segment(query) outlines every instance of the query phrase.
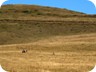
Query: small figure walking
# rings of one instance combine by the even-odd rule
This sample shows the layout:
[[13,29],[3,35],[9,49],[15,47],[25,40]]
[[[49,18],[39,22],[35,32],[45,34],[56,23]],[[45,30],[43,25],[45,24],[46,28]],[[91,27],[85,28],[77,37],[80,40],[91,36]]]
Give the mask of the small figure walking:
[[55,55],[54,51],[53,54],[54,55]]

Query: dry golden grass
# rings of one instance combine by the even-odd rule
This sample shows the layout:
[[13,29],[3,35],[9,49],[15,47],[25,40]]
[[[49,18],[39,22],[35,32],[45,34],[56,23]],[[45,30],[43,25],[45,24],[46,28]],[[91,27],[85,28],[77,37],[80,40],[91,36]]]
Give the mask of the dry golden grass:
[[[0,63],[3,67],[6,70],[10,72],[87,72],[89,71],[95,66],[96,62],[96,19],[96,15],[86,15],[82,13],[71,11],[70,10],[54,8],[46,7],[31,5],[4,5],[0,10]],[[24,49],[26,49],[29,51],[26,53],[22,53],[23,48]]]
[[[96,63],[96,50],[95,52],[96,44],[96,33],[92,34],[85,34],[79,35],[65,36],[61,36],[53,37],[43,40],[42,40],[35,42],[27,44],[19,44],[5,45],[1,45],[0,48],[0,64],[2,64],[3,68],[10,72],[87,72],[91,70],[94,66]],[[28,51],[28,52],[24,54],[22,53],[22,49],[27,49]]]

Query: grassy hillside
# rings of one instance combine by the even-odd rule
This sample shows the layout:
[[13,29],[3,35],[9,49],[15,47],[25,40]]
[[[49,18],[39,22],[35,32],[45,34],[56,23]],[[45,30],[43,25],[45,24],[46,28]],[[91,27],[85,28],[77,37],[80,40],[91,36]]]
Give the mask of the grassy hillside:
[[7,18],[11,19],[9,18],[14,19],[12,18],[19,19],[17,18],[22,19],[27,19],[28,17],[28,21],[30,18],[36,17],[35,18],[41,17],[39,18],[44,17],[54,17],[52,18],[57,17],[64,17],[71,16],[80,15],[78,16],[83,15],[85,14],[77,12],[76,12],[65,9],[53,8],[49,7],[45,7],[32,5],[6,5],[2,6],[2,7],[0,11],[0,18]]
[[95,33],[96,31],[96,21],[95,16],[90,15],[86,15],[82,13],[71,11],[70,10],[54,8],[46,7],[31,5],[4,5],[0,10],[0,44],[6,44],[27,43],[34,42],[38,40],[54,36],[59,36],[71,35],[80,34],[85,33],[83,34],[90,33]]
[[[96,15],[87,15],[83,13],[71,11],[66,9],[62,9],[56,8],[47,7],[31,5],[4,5],[0,10],[0,63],[3,67],[6,70],[10,72],[87,72],[89,71],[95,66],[96,62]],[[22,51],[23,49],[27,49],[29,51],[28,52],[23,54]]]
[[96,31],[96,25],[94,21],[94,23],[90,22],[86,22],[80,21],[81,22],[75,21],[41,21],[35,20],[37,21],[32,20],[28,21],[29,20],[2,20],[0,25],[0,44],[10,44],[21,43],[34,42],[38,40],[43,39],[54,36],[62,36],[71,35],[82,34],[91,33],[95,33]]

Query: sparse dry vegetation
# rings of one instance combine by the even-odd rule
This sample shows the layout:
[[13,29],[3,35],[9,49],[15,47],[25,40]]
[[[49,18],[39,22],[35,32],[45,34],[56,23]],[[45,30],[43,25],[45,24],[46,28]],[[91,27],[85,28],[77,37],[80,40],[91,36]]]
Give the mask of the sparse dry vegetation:
[[[87,72],[91,70],[94,66],[96,63],[96,20],[95,15],[87,15],[82,13],[71,11],[65,9],[61,9],[55,8],[46,7],[31,5],[4,5],[0,10],[0,63],[3,67],[6,70],[10,72]],[[29,52],[23,53],[22,53],[22,50],[26,50]]]

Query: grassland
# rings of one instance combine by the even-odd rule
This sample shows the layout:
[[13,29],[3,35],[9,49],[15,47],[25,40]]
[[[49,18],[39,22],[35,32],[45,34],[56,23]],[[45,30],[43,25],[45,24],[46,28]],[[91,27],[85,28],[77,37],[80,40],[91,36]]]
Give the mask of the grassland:
[[[0,10],[0,63],[3,67],[6,70],[10,72],[87,72],[89,71],[95,66],[96,62],[96,20],[95,15],[87,15],[83,13],[76,12],[65,9],[54,8],[46,7],[31,5],[4,5]],[[26,53],[22,53],[23,48],[24,49],[26,49],[29,51]]]

